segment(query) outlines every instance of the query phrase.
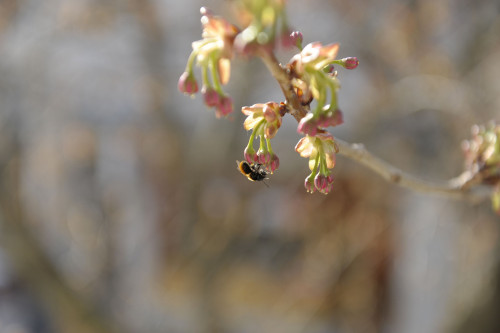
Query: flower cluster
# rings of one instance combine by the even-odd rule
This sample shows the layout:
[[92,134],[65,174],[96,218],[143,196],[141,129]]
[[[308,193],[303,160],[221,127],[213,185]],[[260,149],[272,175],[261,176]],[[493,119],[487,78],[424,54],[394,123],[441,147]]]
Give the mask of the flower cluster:
[[295,150],[303,157],[309,158],[309,166],[311,173],[305,180],[305,187],[308,192],[312,193],[317,190],[325,195],[331,191],[333,184],[333,178],[331,171],[335,165],[335,153],[339,151],[332,136],[328,133],[319,133],[314,136],[305,136],[296,145]]
[[[325,131],[327,127],[343,124],[343,116],[337,105],[337,91],[340,86],[334,66],[338,65],[351,70],[358,66],[358,59],[351,57],[336,60],[339,44],[323,45],[317,42],[302,46],[303,35],[297,31],[290,33],[287,22],[285,10],[285,0],[236,0],[242,30],[219,17],[215,17],[207,8],[201,8],[203,31],[203,39],[192,43],[193,50],[188,60],[185,72],[180,77],[178,87],[181,92],[190,95],[197,93],[199,88],[193,70],[195,64],[201,68],[202,78],[201,91],[206,105],[215,109],[217,117],[227,116],[233,109],[231,98],[224,93],[221,87],[229,81],[231,59],[235,53],[241,55],[257,55],[266,58],[279,41],[285,46],[296,46],[300,52],[291,58],[287,66],[281,68],[288,75],[294,91],[306,114],[298,123],[298,132],[305,135],[296,146],[296,151],[303,157],[309,158],[311,173],[304,182],[308,193],[318,191],[325,194],[331,191],[333,180],[331,170],[334,166],[337,147],[332,136]],[[251,164],[259,164],[272,174],[279,166],[279,159],[272,149],[270,140],[275,136],[282,123],[282,117],[291,110],[286,103],[267,102],[241,108],[246,117],[244,128],[252,131],[248,144],[244,151],[245,160]],[[255,150],[254,141],[259,138],[259,148]],[[315,104],[311,111],[311,104],[314,100]]]
[[303,105],[308,105],[314,98],[316,101],[316,106],[308,115],[301,120],[298,126],[298,132],[308,135],[313,136],[324,128],[331,126],[336,126],[343,123],[343,118],[342,113],[337,106],[337,91],[340,87],[336,72],[333,67],[334,64],[340,65],[348,69],[355,69],[359,63],[357,59],[352,57],[340,59],[335,59],[339,48],[339,44],[332,44],[324,46],[320,42],[315,42],[307,45],[297,54],[292,58],[287,66],[293,77],[292,83],[299,99]]
[[495,186],[492,198],[493,206],[494,210],[500,214],[500,126],[492,122],[486,126],[482,126],[474,125],[471,130],[472,138],[463,142],[462,146],[465,156],[465,161],[466,169],[474,175],[479,175],[483,184]]
[[281,41],[283,45],[287,47],[292,46],[292,41],[290,38],[290,32],[288,27],[285,9],[285,0],[240,0],[235,3],[238,5],[240,19],[246,27],[237,37],[235,41],[235,46],[242,54],[253,54],[258,47],[270,48],[274,47],[277,41]]
[[217,117],[225,116],[233,111],[232,101],[230,97],[225,94],[222,88],[229,80],[230,74],[230,60],[233,55],[233,45],[235,37],[239,33],[239,29],[222,18],[214,16],[208,9],[202,7],[200,11],[202,15],[201,22],[203,26],[202,40],[196,41],[192,43],[193,50],[188,60],[185,72],[181,76],[178,83],[178,87],[181,92],[191,95],[195,94],[198,90],[198,85],[193,73],[193,67],[195,63],[201,68],[202,76],[202,87],[201,91],[206,105],[215,108]]
[[[258,163],[264,165],[272,174],[279,166],[279,158],[273,151],[269,140],[274,137],[281,125],[282,121],[281,107],[280,104],[273,102],[269,102],[264,104],[256,104],[242,108],[242,113],[248,116],[244,122],[244,128],[247,130],[252,130],[249,142],[244,152],[245,159],[250,163]],[[256,152],[253,145],[255,139],[258,135],[260,143],[259,149]]]
[[302,105],[307,106],[315,99],[316,106],[304,117],[299,122],[297,131],[305,135],[296,146],[296,151],[303,157],[309,157],[309,166],[312,172],[305,180],[305,186],[308,192],[312,193],[317,190],[322,193],[327,194],[332,189],[333,177],[330,171],[334,166],[336,146],[332,136],[324,131],[328,127],[333,127],[343,123],[343,115],[337,105],[337,91],[340,85],[334,65],[339,65],[349,69],[355,69],[359,63],[357,59],[352,57],[340,59],[336,59],[339,48],[338,44],[323,45],[317,41],[307,45],[289,61],[287,68],[292,77],[292,85]]

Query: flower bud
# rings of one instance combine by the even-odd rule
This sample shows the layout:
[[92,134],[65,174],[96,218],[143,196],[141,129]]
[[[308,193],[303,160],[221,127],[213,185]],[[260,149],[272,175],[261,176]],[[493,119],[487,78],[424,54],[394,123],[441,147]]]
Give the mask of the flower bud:
[[277,155],[276,154],[272,154],[271,157],[271,159],[269,163],[269,169],[271,173],[278,169],[279,165],[279,159]]
[[313,193],[317,190],[316,189],[314,185],[314,179],[313,174],[311,174],[305,179],[304,186],[306,189],[306,191],[312,194]]
[[244,153],[245,160],[249,163],[259,162],[258,161],[258,157],[254,149],[251,145],[250,145],[245,148]]
[[343,65],[346,69],[355,69],[359,64],[359,60],[355,57],[349,57],[341,59],[341,61]]
[[229,96],[222,96],[220,103],[217,108],[216,114],[218,117],[222,116],[226,116],[232,112],[233,111],[233,107],[232,100]]
[[260,149],[257,151],[258,161],[259,163],[265,165],[266,165],[270,162],[271,158],[271,154],[267,151],[262,149]]
[[296,46],[299,50],[302,50],[302,46],[303,36],[301,32],[297,31],[293,31],[290,35],[289,37],[291,44]]
[[197,82],[193,74],[189,72],[185,71],[180,77],[178,83],[178,88],[180,92],[191,95],[196,93],[198,91],[198,87]]
[[217,107],[221,103],[219,94],[212,88],[210,87],[206,87],[206,86],[202,88],[202,94],[204,99],[204,103],[209,107]]
[[320,173],[314,178],[314,184],[317,190],[323,193],[326,188],[327,188],[328,184],[327,177]]
[[320,173],[315,177],[314,182],[314,184],[317,190],[322,193],[324,194],[328,194],[331,190],[333,187],[333,179],[334,179],[332,175],[327,175]]

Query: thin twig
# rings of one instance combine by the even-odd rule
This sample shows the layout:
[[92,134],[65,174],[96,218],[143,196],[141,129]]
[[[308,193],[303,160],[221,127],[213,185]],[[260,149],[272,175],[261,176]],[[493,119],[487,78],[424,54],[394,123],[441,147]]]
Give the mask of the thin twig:
[[[435,194],[457,199],[467,199],[473,201],[479,201],[485,198],[484,193],[478,193],[471,190],[472,186],[480,184],[480,179],[467,171],[456,177],[444,182],[432,182],[420,179],[414,176],[404,172],[399,169],[368,152],[362,144],[351,144],[335,137],[339,150],[338,154],[349,158],[363,165],[378,174],[386,180],[412,190],[430,194]],[[258,54],[275,79],[277,80],[284,94],[289,111],[294,118],[299,121],[306,115],[308,111],[300,102],[294,90],[291,80],[291,76],[287,69],[280,64],[272,52],[263,50]]]
[[338,138],[334,138],[339,148],[338,154],[349,158],[361,164],[370,169],[388,181],[409,189],[420,192],[431,194],[436,194],[458,199],[480,199],[478,194],[473,194],[470,187],[475,184],[476,180],[469,171],[465,171],[460,175],[447,181],[439,182],[432,182],[420,179],[401,170],[386,162],[367,151],[363,144],[352,144],[344,141]]

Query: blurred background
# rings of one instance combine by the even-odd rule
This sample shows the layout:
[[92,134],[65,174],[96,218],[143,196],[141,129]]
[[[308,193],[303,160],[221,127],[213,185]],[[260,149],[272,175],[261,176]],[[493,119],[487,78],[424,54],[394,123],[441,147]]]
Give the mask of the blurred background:
[[[265,184],[250,182],[235,169],[250,135],[242,127],[241,106],[282,99],[279,87],[260,61],[235,59],[228,91],[233,98],[236,111],[227,119],[215,120],[214,113],[203,105],[199,94],[192,100],[177,91],[177,79],[183,71],[194,40],[201,39],[200,6],[205,5],[234,22],[230,1],[116,0],[2,0],[0,4],[0,333],[85,333],[324,332],[500,332],[500,287],[498,218],[491,211],[489,202],[471,203],[415,193],[384,182],[376,174],[340,156],[335,169],[336,184],[330,195],[307,194],[302,184],[309,172],[306,161],[293,150],[299,137],[293,117],[286,117],[272,145],[282,164]],[[358,56],[361,65],[354,71],[338,69],[342,87],[338,97],[346,122],[331,133],[349,142],[363,142],[370,151],[403,170],[429,180],[447,180],[462,172],[461,140],[468,138],[471,125],[499,117],[500,103],[500,3],[496,0],[382,0],[289,0],[289,23],[304,34],[304,42],[341,42],[339,57]],[[285,63],[294,52],[282,50],[277,55]]]

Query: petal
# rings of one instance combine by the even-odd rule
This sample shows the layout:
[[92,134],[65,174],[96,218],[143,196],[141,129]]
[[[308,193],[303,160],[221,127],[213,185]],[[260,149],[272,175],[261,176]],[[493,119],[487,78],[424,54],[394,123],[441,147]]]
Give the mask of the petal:
[[314,61],[319,57],[320,53],[320,48],[321,44],[316,42],[317,43],[311,43],[309,44],[305,47],[304,48],[301,53],[301,62],[305,64],[310,63]]
[[275,111],[266,105],[263,110],[263,113],[264,117],[268,123],[271,123],[276,121],[277,119],[277,115]]
[[218,62],[218,72],[221,83],[224,85],[228,83],[230,76],[230,68],[231,64],[229,59],[225,58],[220,58]]
[[320,139],[320,140],[328,142],[328,141],[332,141],[331,142],[330,144],[334,144],[333,136],[329,133],[327,132],[323,132],[325,133],[320,133],[316,135],[316,138]]
[[247,131],[254,128],[261,120],[262,122],[262,117],[254,117],[254,114],[250,114],[245,120],[244,123],[244,127]]
[[267,124],[265,128],[265,137],[266,139],[270,139],[274,137],[277,132],[278,128],[277,127],[273,125]]
[[316,156],[314,156],[317,154],[313,154],[315,155],[310,158],[308,164],[310,170],[313,171],[314,171],[314,168],[316,164]]
[[332,169],[335,165],[336,158],[335,154],[337,150],[336,144],[333,140],[329,141],[322,141],[323,145],[323,149],[328,169]]
[[321,53],[320,51],[321,56],[328,58],[331,61],[335,60],[336,57],[339,49],[339,44],[337,43],[333,43],[335,44],[330,44],[325,46],[321,48]]
[[246,106],[242,107],[242,113],[249,116],[250,115],[257,113],[258,116],[263,116],[258,112],[262,112],[265,105],[265,104],[258,103],[251,106]]
[[326,160],[327,168],[330,169],[334,168],[336,160],[336,156],[334,152],[330,153],[326,153],[325,151],[325,156]]
[[300,139],[295,148],[295,150],[299,153],[301,157],[310,157],[313,152],[314,151],[315,151],[314,145],[313,145],[309,136],[307,136]]

